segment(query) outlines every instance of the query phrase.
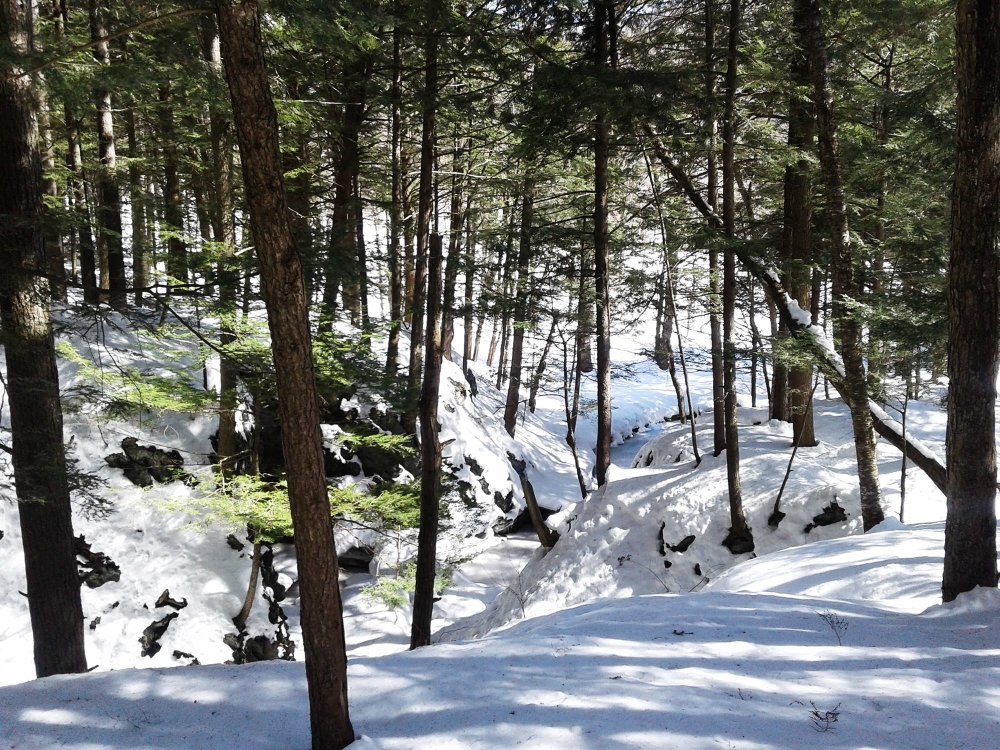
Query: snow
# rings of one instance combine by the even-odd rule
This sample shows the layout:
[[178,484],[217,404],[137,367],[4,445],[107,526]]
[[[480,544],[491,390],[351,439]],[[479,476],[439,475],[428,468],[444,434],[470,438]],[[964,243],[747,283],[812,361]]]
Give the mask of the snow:
[[[504,393],[493,387],[490,368],[475,362],[480,395],[473,398],[459,366],[445,362],[439,412],[446,460],[484,505],[441,538],[441,562],[451,569],[451,583],[435,606],[435,646],[409,653],[410,607],[390,608],[365,593],[376,577],[357,573],[342,578],[352,716],[361,748],[784,748],[994,748],[1000,729],[1000,594],[980,589],[940,606],[944,497],[918,469],[907,474],[907,526],[898,522],[901,453],[880,440],[878,454],[887,522],[861,536],[856,464],[849,415],[841,401],[816,399],[814,413],[820,446],[799,449],[780,505],[785,517],[775,531],[766,525],[792,448],[790,425],[768,421],[765,404],[751,409],[745,383],[741,384],[740,428],[744,503],[757,545],[755,555],[733,556],[721,543],[729,525],[724,456],[711,456],[711,413],[697,418],[702,463],[695,468],[689,426],[666,421],[677,412],[670,378],[640,357],[641,336],[615,338],[613,394],[613,462],[609,485],[581,500],[558,383],[543,383],[536,412],[521,414],[513,440],[502,426]],[[102,462],[125,435],[183,450],[193,464],[206,462],[212,415],[161,415],[144,423],[95,418],[85,398],[66,422],[83,469],[103,477],[118,511],[109,521],[74,516],[75,529],[122,566],[122,581],[82,592],[87,622],[102,619],[85,637],[92,674],[34,680],[16,504],[0,502],[0,686],[0,750],[47,750],[309,748],[308,710],[302,661],[223,665],[231,654],[222,641],[245,592],[250,556],[224,544],[229,529],[184,509],[202,490],[176,482],[140,491]],[[502,514],[480,481],[510,496],[516,514],[524,501],[507,453],[523,459],[541,505],[558,512],[548,520],[562,538],[547,555],[529,532],[503,538],[466,533]],[[161,373],[186,367],[200,383],[196,343],[140,345],[131,333],[108,329],[96,354]],[[928,454],[943,453],[946,416],[938,403],[911,402],[906,428]],[[151,659],[138,656],[142,628],[168,612],[152,605],[165,588],[190,602],[161,640],[163,649]],[[375,573],[412,556],[414,534],[389,541],[370,529],[339,527],[338,546],[359,541],[379,546]],[[592,488],[594,377],[586,377],[577,435],[582,474]],[[699,411],[712,408],[710,374],[692,365],[692,400]],[[293,550],[277,546],[274,566],[285,585],[297,578]],[[249,625],[250,634],[274,632],[260,590]],[[834,499],[847,512],[846,520],[805,530]],[[295,595],[284,602],[292,639],[301,643]],[[690,362],[696,361],[705,339],[688,317]],[[61,363],[64,388],[75,389],[75,365]],[[206,666],[183,666],[172,651],[190,652]]]
[[[877,533],[821,542],[783,551],[780,565],[761,567],[768,557],[741,567],[758,587],[757,593],[736,593],[714,586],[701,593],[663,594],[599,601],[533,618],[475,641],[448,644],[376,658],[352,658],[349,669],[351,715],[361,748],[479,748],[770,748],[993,748],[1000,728],[1000,598],[995,591],[974,591],[947,606],[920,612],[898,612],[881,599],[856,600],[771,591],[793,587],[781,571],[846,556],[888,568],[889,596],[926,577],[907,564],[935,530],[888,529]],[[267,661],[261,664],[121,671],[49,678],[0,689],[0,746],[10,750],[145,748],[219,750],[229,747],[307,749],[310,744],[303,664]],[[908,533],[919,538],[899,550]]]

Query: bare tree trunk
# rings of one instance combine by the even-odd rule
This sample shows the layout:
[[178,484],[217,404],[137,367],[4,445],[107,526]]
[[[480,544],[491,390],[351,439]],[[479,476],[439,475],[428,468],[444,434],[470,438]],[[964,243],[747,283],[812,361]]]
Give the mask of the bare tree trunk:
[[442,356],[441,347],[441,276],[442,254],[441,237],[437,233],[430,235],[428,273],[426,351],[424,373],[420,401],[421,473],[420,522],[410,649],[430,645],[436,571],[436,551],[441,473],[441,447],[438,437],[439,426],[437,417]]
[[163,192],[164,200],[164,220],[171,235],[168,240],[167,261],[167,274],[181,283],[187,283],[189,276],[187,246],[183,238],[184,228],[174,117],[173,97],[169,85],[165,84],[159,87],[159,112],[164,174]]
[[[814,146],[815,125],[810,100],[803,101],[797,93],[792,93],[789,104],[788,144],[800,152],[796,162],[786,167],[785,220],[788,231],[787,257],[785,270],[791,294],[805,310],[811,305],[811,271],[813,259],[812,218],[812,191],[811,166],[808,156]],[[802,447],[814,447],[817,443],[814,432],[813,411],[810,407],[813,377],[811,366],[793,365],[787,372],[787,404],[793,427],[793,444]],[[791,77],[799,89],[808,90],[810,83],[809,59],[803,50],[795,49],[791,65]]]
[[[514,300],[514,313],[510,373],[504,412],[504,425],[507,432],[514,438],[519,407],[524,335],[529,311],[529,278],[532,255],[532,226],[534,199],[534,184],[531,177],[525,177],[523,189],[520,228],[520,237],[517,261],[517,279]],[[531,170],[530,164],[526,169]]]
[[134,296],[135,306],[142,306],[144,302],[144,288],[150,283],[147,268],[148,241],[147,234],[147,201],[138,164],[140,151],[134,105],[125,111],[128,146],[128,168],[129,190],[132,236],[132,257]]
[[[465,276],[463,316],[463,329],[464,336],[462,371],[467,373],[470,360],[474,361],[476,357],[473,351],[474,301],[475,253],[476,235],[471,226],[471,217],[467,217],[466,222],[467,231],[466,238],[464,271]],[[479,332],[476,332],[475,347],[478,352]]]
[[442,349],[444,358],[451,362],[453,348],[456,287],[459,267],[462,263],[461,247],[464,224],[467,212],[463,210],[463,197],[464,181],[459,174],[462,162],[461,155],[465,146],[455,137],[452,165],[448,256],[445,271],[443,298],[443,310]]
[[[721,302],[722,285],[719,267],[719,253],[714,247],[709,249],[709,307],[712,367],[713,399],[714,455],[719,456],[726,447],[725,404],[725,379],[723,355],[722,307]],[[713,211],[717,211],[718,173],[716,147],[716,135],[717,129],[715,103],[716,94],[715,73],[715,23],[714,0],[705,0],[705,14],[706,112],[707,186],[708,201]]]
[[849,309],[851,301],[859,299],[859,290],[853,266],[853,250],[848,227],[829,75],[828,55],[819,0],[797,0],[797,9],[801,15],[801,25],[795,23],[810,60],[818,128],[820,161],[825,183],[827,202],[826,212],[831,238],[831,267],[834,289],[833,298],[833,321],[840,340],[845,374],[845,384],[850,392],[849,403],[855,440],[864,528],[868,531],[883,520],[875,440],[871,415],[868,406],[867,382],[862,353],[862,328]]
[[253,549],[251,561],[251,572],[246,595],[243,604],[239,613],[233,618],[233,622],[238,631],[242,631],[251,612],[256,596],[257,586],[261,562],[261,543],[257,540],[253,545]]
[[83,289],[85,302],[93,304],[99,302],[99,295],[96,272],[96,257],[90,222],[86,186],[86,179],[83,171],[82,152],[80,142],[79,123],[71,107],[67,104],[65,108],[65,117],[68,145],[67,161],[70,174],[70,181],[73,187],[74,209],[74,230],[78,238],[78,252],[80,267],[80,279]]
[[957,11],[957,163],[954,187],[948,297],[948,348],[947,513],[942,591],[944,602],[978,586],[997,587],[995,406],[998,363],[998,311],[999,305],[997,239],[1000,212],[1000,4],[986,0],[959,0]]
[[[746,522],[742,502],[736,384],[735,308],[736,304],[736,256],[729,245],[724,252],[723,307],[724,347],[724,380],[725,444],[727,464],[727,477],[731,515],[731,526],[725,543],[735,555],[750,552],[755,548],[751,531]],[[735,101],[738,82],[738,61],[741,14],[740,0],[731,0],[730,9],[728,65],[725,80],[725,97],[723,119],[723,223],[726,234],[731,244],[735,239]]]
[[50,277],[50,291],[53,300],[66,302],[65,265],[61,233],[57,223],[53,219],[53,211],[49,206],[59,203],[59,184],[55,177],[55,153],[50,124],[50,110],[43,91],[39,91],[39,121],[41,141],[43,148],[41,155],[43,171],[43,191],[48,201],[43,204],[43,212],[47,219],[43,230],[45,247],[46,270]]
[[531,413],[534,413],[536,408],[536,401],[542,378],[547,367],[547,360],[554,338],[555,333],[559,320],[559,316],[558,312],[553,312],[550,329],[536,366],[530,385],[529,391],[528,408]]
[[[599,486],[605,484],[610,463],[611,431],[610,312],[608,214],[608,176],[609,130],[606,112],[599,111],[594,120],[595,199],[594,216],[595,278],[597,310],[597,420],[596,477]],[[608,54],[608,16],[614,0],[595,0],[595,65],[599,76],[606,69]]]
[[[404,423],[409,431],[415,430],[415,418],[423,364],[423,337],[425,321],[425,289],[427,274],[427,246],[431,224],[434,194],[434,170],[436,146],[436,114],[438,91],[437,61],[438,31],[435,23],[430,23],[426,40],[425,63],[425,82],[422,105],[422,131],[416,241],[416,255],[412,301],[411,345],[409,362],[408,381],[411,403]],[[433,0],[433,4],[428,13],[436,22],[439,9],[438,0]]]
[[38,101],[33,78],[23,75],[21,61],[32,52],[32,4],[0,0],[0,140],[0,269],[0,315],[7,372],[6,391],[9,402],[13,469],[22,538],[36,676],[86,672],[83,622],[67,474],[58,376],[47,283],[41,276],[46,267],[41,219],[43,214],[41,161],[38,146]]
[[302,625],[308,687],[313,750],[340,750],[356,740],[348,712],[346,654],[336,555],[325,476],[308,311],[303,274],[288,215],[279,144],[277,116],[270,93],[260,29],[260,11],[256,0],[220,0],[218,7],[219,30],[241,156],[250,219],[259,262],[274,356],[282,440],[299,570]]
[[397,15],[393,32],[393,59],[391,93],[391,201],[389,209],[388,265],[389,273],[390,321],[388,336],[385,372],[388,378],[395,378],[398,368],[398,350],[403,311],[403,286],[402,265],[400,261],[400,238],[402,231],[402,202],[403,178],[401,166],[401,133],[402,65],[401,55],[402,33],[398,16],[400,8],[397,1],[393,6]]

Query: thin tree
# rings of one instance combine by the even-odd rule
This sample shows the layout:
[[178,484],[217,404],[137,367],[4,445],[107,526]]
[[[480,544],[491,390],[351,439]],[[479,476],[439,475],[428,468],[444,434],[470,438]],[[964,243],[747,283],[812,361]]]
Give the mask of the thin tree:
[[281,434],[299,570],[302,621],[313,750],[340,750],[355,741],[348,710],[345,636],[338,580],[339,574],[325,476],[307,301],[302,267],[289,220],[279,145],[277,114],[271,97],[260,27],[260,10],[256,0],[220,0],[218,7],[219,30],[226,73],[231,94],[252,230],[260,266],[275,366]]

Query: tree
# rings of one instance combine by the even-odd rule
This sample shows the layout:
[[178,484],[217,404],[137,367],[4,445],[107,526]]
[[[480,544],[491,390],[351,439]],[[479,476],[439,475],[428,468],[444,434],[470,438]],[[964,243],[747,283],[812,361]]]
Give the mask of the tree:
[[36,675],[40,677],[61,673],[86,672],[83,622],[63,436],[63,425],[48,286],[43,278],[46,268],[42,227],[42,176],[38,140],[38,102],[33,78],[24,74],[20,60],[32,50],[32,5],[11,0],[0,1],[0,133],[0,171],[4,176],[0,183],[0,303],[13,446],[11,452],[25,560],[29,612],[32,626]]
[[957,155],[952,211],[952,229],[948,295],[948,348],[947,513],[942,594],[945,602],[977,586],[997,587],[995,411],[1000,304],[997,239],[1000,216],[1000,4],[986,0],[960,0],[957,9]]
[[346,649],[338,579],[339,575],[324,468],[308,311],[302,267],[290,225],[282,172],[277,115],[270,93],[260,26],[260,10],[256,0],[221,0],[218,5],[219,31],[227,79],[230,89],[251,223],[256,245],[271,336],[277,383],[282,442],[298,560],[302,621],[313,750],[340,750],[355,740],[348,709]]

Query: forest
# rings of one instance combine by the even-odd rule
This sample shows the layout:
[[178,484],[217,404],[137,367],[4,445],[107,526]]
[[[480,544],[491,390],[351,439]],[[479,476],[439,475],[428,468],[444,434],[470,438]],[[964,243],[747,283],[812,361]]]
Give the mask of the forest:
[[0,0],[0,748],[168,748],[719,748],[994,748],[1000,731],[996,409],[1000,334],[1000,4],[987,0],[237,0]]

